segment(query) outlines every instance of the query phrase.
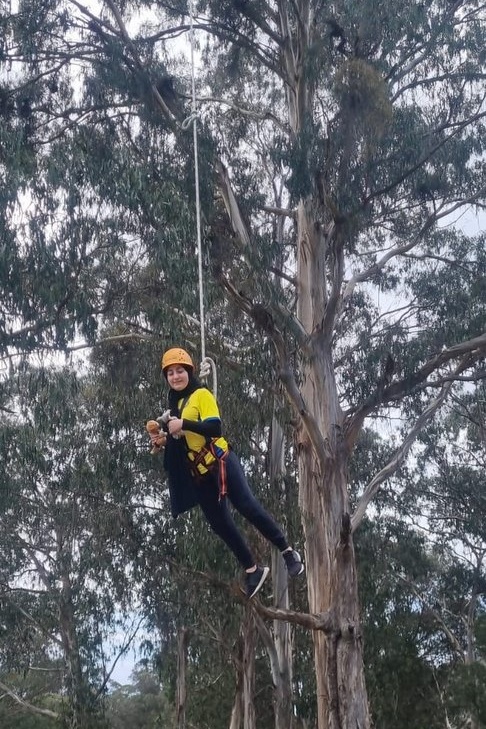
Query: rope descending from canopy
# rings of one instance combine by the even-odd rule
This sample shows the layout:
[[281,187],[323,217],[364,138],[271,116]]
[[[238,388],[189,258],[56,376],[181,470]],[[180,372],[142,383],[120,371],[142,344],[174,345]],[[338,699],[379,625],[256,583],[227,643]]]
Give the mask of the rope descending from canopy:
[[190,22],[191,77],[192,104],[191,115],[183,121],[182,128],[186,131],[192,123],[193,131],[194,165],[195,183],[196,226],[197,234],[198,274],[199,296],[199,313],[201,348],[201,361],[199,377],[206,381],[212,372],[214,394],[217,398],[217,378],[215,362],[211,358],[206,356],[204,296],[203,277],[201,217],[198,148],[197,124],[198,114],[196,92],[195,67],[195,44],[194,21],[194,11],[193,0],[189,0]]

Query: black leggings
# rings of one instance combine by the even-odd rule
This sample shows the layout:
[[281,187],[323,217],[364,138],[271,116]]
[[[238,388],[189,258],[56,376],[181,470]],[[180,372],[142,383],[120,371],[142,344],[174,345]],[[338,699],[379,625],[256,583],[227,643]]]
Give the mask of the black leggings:
[[234,452],[230,451],[226,459],[227,471],[227,497],[219,500],[219,487],[217,470],[203,477],[197,487],[199,504],[211,528],[225,543],[234,554],[241,565],[247,570],[255,564],[255,560],[245,540],[238,529],[228,506],[228,498],[238,512],[259,530],[261,534],[282,552],[289,546],[286,538],[278,525],[274,520],[264,509],[252,492],[238,458]]

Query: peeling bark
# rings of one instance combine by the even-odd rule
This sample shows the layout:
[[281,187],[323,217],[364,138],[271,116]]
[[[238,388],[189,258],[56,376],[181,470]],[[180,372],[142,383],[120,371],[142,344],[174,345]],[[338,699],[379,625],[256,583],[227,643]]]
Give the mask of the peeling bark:
[[[283,621],[275,620],[273,624],[273,636],[269,635],[269,640],[264,640],[269,657],[274,687],[275,729],[293,729],[292,690],[293,662],[293,636],[290,623]],[[271,459],[269,473],[271,483],[274,489],[281,488],[280,484],[285,471],[284,452],[285,441],[283,430],[274,415],[272,422],[271,437]],[[281,556],[277,549],[272,549],[272,559],[273,603],[275,607],[289,610],[288,576]]]
[[229,729],[256,729],[256,724],[254,704],[255,680],[255,655],[257,632],[255,617],[250,605],[247,605],[240,628],[236,654],[233,657],[236,673],[235,691]]
[[298,317],[313,338],[315,357],[305,363],[301,391],[305,402],[315,418],[327,444],[329,456],[319,459],[311,445],[302,438],[298,451],[299,477],[299,499],[306,541],[307,579],[310,612],[316,614],[330,612],[335,616],[337,626],[348,626],[336,628],[326,636],[321,630],[313,633],[317,689],[318,729],[368,729],[370,722],[364,674],[355,555],[350,530],[347,484],[347,450],[342,438],[343,415],[339,403],[330,347],[330,332],[323,329],[323,314],[328,303],[326,288],[321,284],[325,279],[324,261],[327,242],[321,228],[317,229],[314,221],[312,200],[299,204],[298,225]]

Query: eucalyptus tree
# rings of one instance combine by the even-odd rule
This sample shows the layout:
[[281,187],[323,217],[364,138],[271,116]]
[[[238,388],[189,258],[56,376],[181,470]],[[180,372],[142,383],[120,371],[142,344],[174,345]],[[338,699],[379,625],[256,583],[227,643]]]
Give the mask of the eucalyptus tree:
[[[112,423],[110,431],[96,426],[96,402],[92,398],[92,388],[73,371],[25,368],[17,376],[10,403],[18,412],[15,419],[11,416],[2,429],[1,449],[8,476],[2,509],[1,590],[2,615],[7,627],[1,638],[2,669],[7,675],[2,680],[3,690],[29,712],[59,719],[60,725],[79,728],[101,726],[103,701],[118,655],[130,646],[141,620],[140,615],[130,624],[129,616],[136,607],[133,584],[143,521],[140,507],[136,509],[137,469],[127,467],[128,459],[137,460],[136,433],[123,445],[123,428]],[[16,694],[15,672],[29,674],[44,668],[53,671],[63,696],[54,708],[46,708],[42,691],[37,701],[22,701],[22,694]],[[51,690],[46,680],[44,689],[47,696]]]
[[2,628],[9,633],[8,639],[2,647],[2,658],[0,674],[0,682],[2,693],[0,704],[0,719],[2,726],[14,729],[60,729],[64,703],[62,692],[62,670],[59,662],[50,657],[41,636],[35,634],[34,628],[29,629],[19,614],[2,597]]
[[[484,501],[481,485],[484,455],[483,428],[483,387],[469,385],[461,396],[456,395],[438,421],[425,428],[418,439],[413,466],[400,469],[397,488],[385,490],[375,502],[374,519],[365,521],[356,539],[362,601],[367,681],[377,726],[481,726],[484,719],[484,680],[482,627],[484,620]],[[390,448],[369,435],[358,444],[351,472],[354,489],[365,471],[368,454],[372,452],[377,463],[386,461]]]
[[438,729],[444,726],[443,690],[440,682],[448,675],[439,653],[432,648],[440,638],[440,629],[431,618],[428,608],[416,598],[416,590],[426,595],[431,583],[439,584],[441,573],[437,559],[431,556],[426,539],[401,519],[390,515],[385,510],[377,520],[365,520],[356,542],[359,568],[363,626],[365,641],[365,666],[368,689],[376,726],[382,729],[419,728],[425,726]]
[[142,729],[167,721],[165,725],[170,726],[171,715],[167,703],[167,697],[161,692],[157,675],[138,666],[133,673],[133,683],[128,686],[117,686],[110,695],[107,701],[108,708],[107,713],[110,729]]
[[484,639],[482,635],[486,609],[486,533],[484,525],[485,496],[483,486],[485,458],[485,430],[484,383],[468,386],[454,397],[439,423],[432,425],[423,432],[417,462],[420,475],[420,485],[411,485],[405,492],[403,498],[412,501],[405,506],[410,516],[420,528],[426,515],[429,532],[430,552],[437,565],[436,574],[422,590],[413,579],[407,579],[410,591],[427,612],[438,633],[427,649],[440,669],[438,683],[441,687],[443,712],[451,723],[479,727],[484,721]]
[[[319,729],[371,725],[364,677],[356,563],[352,537],[380,488],[407,455],[418,433],[448,399],[458,379],[480,376],[486,341],[484,310],[484,237],[460,233],[450,224],[463,210],[484,205],[484,9],[477,0],[390,4],[310,1],[245,3],[200,1],[193,12],[203,65],[198,74],[202,209],[209,254],[207,272],[213,341],[221,357],[232,330],[225,324],[219,291],[248,318],[239,346],[274,347],[272,366],[296,414],[294,451],[299,473],[299,503],[306,544],[309,616],[286,615],[313,628]],[[100,315],[137,333],[146,325],[172,339],[196,312],[191,180],[194,158],[188,126],[190,70],[172,41],[190,29],[186,3],[107,3],[100,12],[74,1],[20,6],[17,14],[5,17],[4,63],[22,63],[22,83],[4,89],[7,140],[17,154],[4,177],[4,188],[16,193],[25,185],[33,199],[25,218],[34,232],[51,240],[51,259],[58,264],[52,299],[32,275],[19,296],[6,281],[8,315],[29,320],[19,331],[4,328],[6,346],[43,337],[64,347],[77,319],[93,340]],[[353,512],[348,489],[349,463],[365,421],[400,411],[410,424],[387,464],[371,472]],[[5,215],[3,254],[14,272],[35,264],[35,240],[28,229],[17,249],[13,215]],[[35,304],[41,303],[41,317],[32,315]],[[77,87],[68,72],[78,70]],[[55,224],[61,213],[67,228]],[[11,214],[11,197],[3,206]]]

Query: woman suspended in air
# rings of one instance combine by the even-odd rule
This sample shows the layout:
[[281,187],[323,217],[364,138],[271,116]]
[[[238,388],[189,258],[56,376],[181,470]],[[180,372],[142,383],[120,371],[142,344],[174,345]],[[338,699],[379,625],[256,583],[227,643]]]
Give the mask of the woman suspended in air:
[[289,544],[280,527],[261,505],[252,492],[238,458],[223,436],[219,411],[215,396],[194,376],[194,364],[189,354],[182,348],[170,348],[162,357],[162,370],[169,386],[169,409],[159,420],[163,430],[150,433],[152,444],[157,450],[165,446],[164,465],[168,474],[172,513],[174,517],[198,504],[201,508],[212,530],[225,542],[245,571],[245,593],[249,599],[260,590],[269,573],[269,567],[257,563],[246,541],[237,527],[229,508],[228,499],[237,511],[259,530],[263,536],[280,550],[290,576],[294,577],[304,573],[304,565],[298,553]]

